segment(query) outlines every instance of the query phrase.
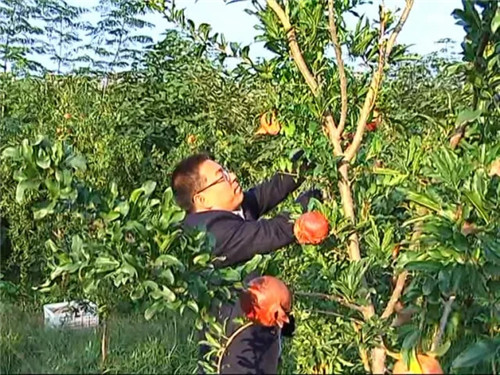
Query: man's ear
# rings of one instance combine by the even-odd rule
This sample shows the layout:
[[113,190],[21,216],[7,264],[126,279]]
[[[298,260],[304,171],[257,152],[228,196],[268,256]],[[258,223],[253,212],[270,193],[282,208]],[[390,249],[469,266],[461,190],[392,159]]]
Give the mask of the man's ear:
[[204,196],[200,194],[198,194],[193,197],[193,201],[195,205],[195,208],[209,209],[211,207],[208,207],[207,202]]

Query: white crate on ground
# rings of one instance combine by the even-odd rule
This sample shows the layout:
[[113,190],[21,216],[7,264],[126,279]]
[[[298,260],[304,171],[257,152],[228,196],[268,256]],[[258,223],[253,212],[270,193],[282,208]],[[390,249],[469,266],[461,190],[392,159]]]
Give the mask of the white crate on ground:
[[71,301],[67,302],[62,302],[43,305],[45,325],[51,327],[58,328],[75,328],[94,327],[99,324],[99,319],[97,310],[97,306],[95,303],[88,301]]

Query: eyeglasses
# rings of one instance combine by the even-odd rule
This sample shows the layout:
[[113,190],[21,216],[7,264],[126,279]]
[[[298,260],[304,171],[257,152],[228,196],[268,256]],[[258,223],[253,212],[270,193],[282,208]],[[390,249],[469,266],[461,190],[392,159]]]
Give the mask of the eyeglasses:
[[192,200],[194,201],[194,196],[195,196],[200,193],[205,191],[213,186],[225,181],[227,182],[231,182],[231,177],[229,173],[229,172],[224,169],[221,169],[222,176],[213,182],[201,189],[194,193],[193,196]]

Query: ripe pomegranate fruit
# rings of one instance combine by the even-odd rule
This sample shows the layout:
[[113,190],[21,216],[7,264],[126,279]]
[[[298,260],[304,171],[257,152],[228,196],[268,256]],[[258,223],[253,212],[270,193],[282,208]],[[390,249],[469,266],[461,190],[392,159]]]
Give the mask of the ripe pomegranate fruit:
[[255,134],[257,135],[261,134],[276,135],[280,132],[281,128],[281,124],[279,122],[276,118],[275,111],[271,112],[271,118],[269,122],[268,119],[268,112],[265,113],[260,116],[260,126],[259,128]]
[[242,292],[239,297],[240,305],[246,317],[256,323],[266,326],[278,326],[281,328],[285,323],[289,323],[288,313],[290,312],[292,303],[292,295],[285,283],[275,277],[269,276],[263,276],[251,280],[247,289]]
[[404,363],[403,359],[399,359],[394,366],[393,370],[393,374],[443,374],[443,371],[437,359],[433,357],[429,356],[425,354],[418,354],[416,363],[410,365],[411,369],[407,368],[405,363]]
[[63,115],[64,119],[68,120],[72,118],[72,114],[70,113],[66,113]]
[[461,230],[462,234],[466,236],[470,234],[474,234],[478,232],[477,226],[473,223],[471,223],[467,221],[465,221],[463,225]]
[[325,216],[321,213],[317,211],[311,211],[303,214],[297,219],[294,225],[294,234],[297,240],[301,244],[318,244],[322,242],[328,235],[329,229],[329,225],[328,221]]
[[378,123],[375,121],[373,121],[369,123],[366,126],[366,130],[369,132],[375,131],[377,127]]

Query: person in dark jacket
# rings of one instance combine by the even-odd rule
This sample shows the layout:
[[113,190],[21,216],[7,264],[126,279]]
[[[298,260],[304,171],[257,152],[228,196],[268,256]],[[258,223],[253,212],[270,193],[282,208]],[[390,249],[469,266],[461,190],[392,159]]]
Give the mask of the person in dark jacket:
[[[239,265],[250,260],[255,255],[273,252],[295,241],[292,222],[287,214],[281,213],[269,219],[260,218],[275,207],[300,186],[301,179],[289,174],[277,173],[269,180],[247,191],[243,191],[235,175],[205,154],[198,154],[189,157],[178,164],[172,176],[172,186],[177,203],[188,212],[184,223],[187,228],[203,228],[215,237],[214,262],[215,267],[226,267]],[[240,353],[232,363],[225,363],[226,373],[238,373],[255,374],[276,372],[280,353],[280,330],[275,327],[251,326],[243,332],[232,342],[231,352]],[[217,312],[219,321],[227,323],[226,333],[228,337],[240,328],[233,322],[234,318],[241,317],[242,313],[238,304],[224,304]],[[312,190],[301,195],[298,200],[304,208],[311,197],[321,198],[318,190]],[[292,316],[292,325],[283,327],[283,331],[292,331],[293,321]],[[302,153],[296,154],[293,162],[297,163]]]

